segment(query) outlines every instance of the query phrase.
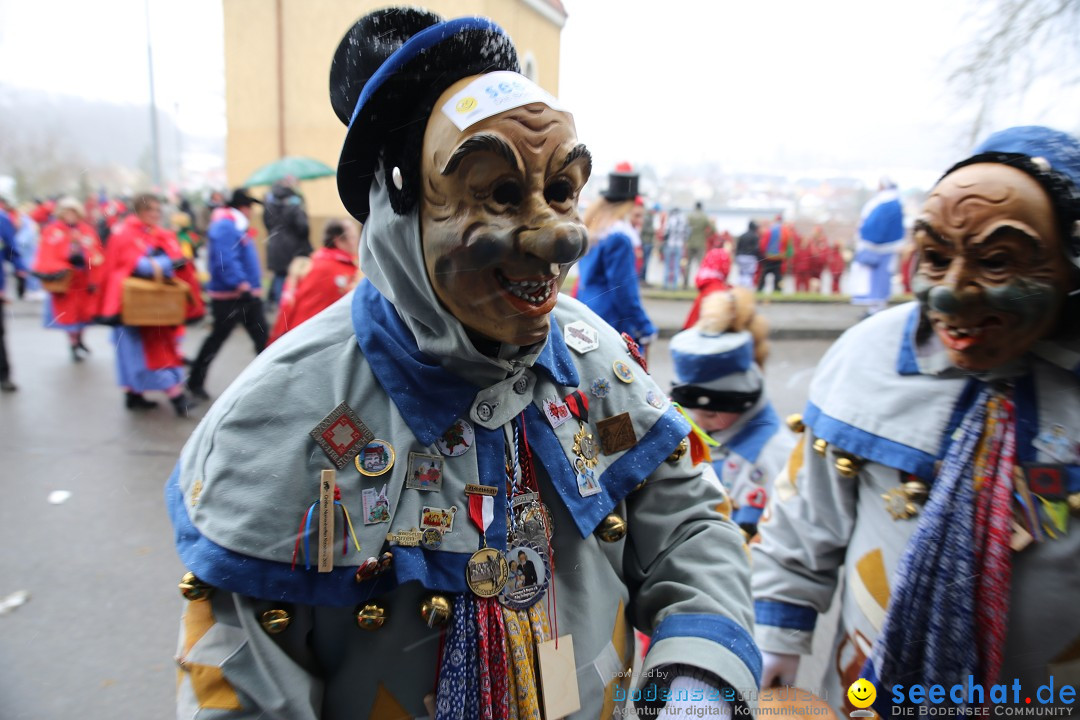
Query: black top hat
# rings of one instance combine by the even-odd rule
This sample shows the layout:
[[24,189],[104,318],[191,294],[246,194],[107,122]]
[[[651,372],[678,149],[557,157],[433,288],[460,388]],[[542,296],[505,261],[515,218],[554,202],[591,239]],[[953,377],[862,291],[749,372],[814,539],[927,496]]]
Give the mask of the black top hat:
[[228,206],[235,208],[247,207],[253,204],[262,204],[262,202],[248,194],[245,188],[240,187],[235,189],[232,193],[228,202]]
[[402,188],[387,186],[394,211],[404,215],[418,200],[420,156],[426,122],[438,97],[454,82],[468,76],[502,70],[519,71],[518,57],[509,36],[498,25],[485,18],[469,17],[446,21],[432,12],[410,8],[386,8],[361,17],[341,40],[330,70],[330,97],[335,113],[349,128],[339,160],[337,178],[339,194],[348,211],[363,223],[369,211],[368,192],[380,158],[386,168],[397,166],[402,174]]
[[630,200],[635,200],[638,196],[638,188],[639,174],[628,171],[616,171],[609,174],[608,188],[599,194],[610,202],[622,202]]

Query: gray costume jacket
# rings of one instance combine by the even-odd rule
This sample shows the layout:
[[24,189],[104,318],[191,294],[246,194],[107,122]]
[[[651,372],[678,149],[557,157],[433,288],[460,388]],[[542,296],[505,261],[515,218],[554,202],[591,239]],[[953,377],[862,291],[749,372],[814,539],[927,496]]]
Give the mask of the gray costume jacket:
[[[504,432],[511,419],[523,415],[543,502],[553,515],[554,586],[558,635],[573,635],[581,708],[572,718],[611,717],[618,707],[616,689],[633,663],[633,626],[653,635],[644,669],[679,663],[709,670],[736,690],[755,688],[761,660],[752,639],[747,557],[738,528],[717,510],[727,498],[690,464],[689,453],[673,463],[667,460],[690,429],[637,364],[618,335],[580,303],[560,296],[548,340],[508,362],[474,357],[457,322],[437,305],[424,275],[416,215],[398,218],[388,210],[380,176],[372,192],[373,213],[366,226],[363,264],[369,278],[358,289],[263,352],[215,404],[186,445],[166,492],[181,557],[188,569],[215,589],[209,600],[188,602],[180,642],[179,718],[315,719],[427,717],[423,699],[432,690],[439,654],[439,631],[422,622],[418,607],[425,592],[466,593],[465,563],[480,544],[479,530],[469,521],[466,482],[499,487],[487,540],[494,548],[506,545]],[[375,436],[392,446],[397,461],[380,477],[363,476],[349,465],[336,475],[342,504],[349,510],[362,552],[337,540],[332,573],[306,569],[302,552],[293,568],[298,526],[318,494],[320,471],[332,465],[308,432],[344,401]],[[629,411],[636,443],[626,450],[598,457],[599,494],[581,497],[572,466],[576,419],[553,428],[539,407],[578,389],[590,395],[590,424]],[[370,580],[356,581],[357,565],[384,550],[386,533],[419,527],[423,506],[459,510],[439,549],[395,546],[390,570]],[[411,452],[443,458],[441,486],[433,492],[406,486]],[[436,443],[459,418],[474,428],[473,446],[456,456],[441,456]],[[580,320],[598,331],[599,348],[580,354],[567,349],[563,328]],[[390,521],[366,524],[361,494],[385,487]],[[376,631],[357,628],[355,609],[376,599],[386,607],[389,619]],[[613,511],[627,520],[627,535],[617,542],[603,542],[592,532]],[[293,620],[283,632],[270,635],[259,622],[267,609],[285,609]],[[612,368],[617,359],[630,364],[632,382],[619,381]],[[602,398],[589,392],[598,379],[611,388]]]
[[[918,307],[908,304],[880,313],[848,330],[822,360],[812,382],[803,435],[796,455],[776,480],[773,499],[760,525],[761,543],[753,546],[756,637],[761,649],[778,653],[809,654],[816,617],[827,610],[837,587],[840,567],[846,567],[838,631],[828,662],[823,690],[839,709],[848,686],[858,677],[884,622],[896,567],[919,520],[918,510],[897,502],[897,490],[912,476],[930,484],[965,405],[971,403],[980,381],[951,367],[935,335],[917,343]],[[1080,616],[1075,609],[1080,594],[1080,532],[1075,517],[1067,518],[1067,531],[1013,554],[1010,610],[1004,663],[998,682],[1010,684],[1016,679],[1030,696],[1053,675],[1056,685],[1080,683]],[[1067,493],[1080,492],[1080,456],[1076,455],[1080,428],[1080,356],[1075,349],[1043,342],[1011,373],[1017,417],[1018,460],[1065,464]],[[837,468],[838,451],[866,460],[855,477],[844,477]],[[1039,447],[1060,434],[1068,438],[1066,454],[1051,455]],[[829,442],[824,456],[812,448],[818,438]]]

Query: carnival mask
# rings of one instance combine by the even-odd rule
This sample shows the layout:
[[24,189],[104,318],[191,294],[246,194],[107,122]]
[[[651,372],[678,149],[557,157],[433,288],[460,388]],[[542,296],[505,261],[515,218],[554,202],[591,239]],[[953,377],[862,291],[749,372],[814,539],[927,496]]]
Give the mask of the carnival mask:
[[578,195],[591,173],[591,159],[585,147],[578,143],[571,115],[534,102],[479,121],[462,131],[440,110],[446,101],[475,78],[466,78],[449,87],[436,103],[425,131],[422,154],[420,218],[425,265],[430,282],[439,300],[464,326],[486,338],[519,346],[531,345],[546,339],[551,311],[569,267],[587,250],[586,232],[577,210]]
[[913,230],[920,258],[913,287],[925,315],[946,348],[953,366],[976,372],[990,371],[1024,355],[1036,342],[1051,333],[1056,326],[1069,285],[1070,267],[1064,254],[1050,199],[1035,179],[1019,169],[996,163],[980,163],[962,167],[943,178],[932,191]]

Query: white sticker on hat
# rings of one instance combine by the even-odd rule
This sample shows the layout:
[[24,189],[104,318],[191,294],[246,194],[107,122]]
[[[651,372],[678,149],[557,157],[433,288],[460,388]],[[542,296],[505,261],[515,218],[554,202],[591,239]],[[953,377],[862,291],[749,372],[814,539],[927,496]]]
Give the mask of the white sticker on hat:
[[564,110],[555,97],[524,76],[510,71],[498,71],[479,76],[447,101],[442,107],[442,111],[455,125],[461,131],[480,121],[505,111],[533,103],[540,102],[555,110]]

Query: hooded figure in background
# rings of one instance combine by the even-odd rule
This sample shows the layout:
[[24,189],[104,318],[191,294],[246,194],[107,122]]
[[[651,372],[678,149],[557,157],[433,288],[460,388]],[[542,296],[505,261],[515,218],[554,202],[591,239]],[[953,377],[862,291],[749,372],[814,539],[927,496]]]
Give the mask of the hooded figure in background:
[[292,260],[301,256],[306,257],[312,255],[309,221],[303,197],[295,190],[295,178],[290,177],[274,184],[264,199],[263,220],[268,234],[266,247],[267,267],[274,275],[268,301],[272,306],[280,301],[282,289]]
[[[914,285],[917,301],[886,310],[846,331],[819,364],[810,386],[804,433],[784,472],[775,480],[774,498],[759,526],[762,542],[753,546],[756,635],[766,657],[765,685],[793,683],[801,654],[809,654],[816,617],[830,606],[842,564],[846,568],[839,623],[823,688],[842,703],[845,690],[861,676],[877,686],[875,708],[882,718],[921,702],[919,689],[944,687],[949,705],[1020,704],[1041,685],[1071,686],[1080,682],[1080,620],[1074,605],[1080,586],[1080,532],[1075,519],[1080,508],[1080,332],[1075,295],[1080,287],[1080,142],[1064,133],[1040,127],[1019,127],[996,133],[942,177],[929,194],[913,229],[919,257]],[[1073,699],[1039,690],[1040,703],[1065,708]]]
[[[626,701],[634,626],[653,634],[644,669],[651,705],[662,706],[672,690],[698,690],[718,712],[745,704],[739,692],[757,682],[759,658],[749,634],[748,565],[740,531],[721,511],[727,498],[682,449],[689,429],[619,336],[580,303],[557,293],[567,271],[587,248],[576,200],[591,171],[590,157],[558,101],[521,75],[509,36],[486,18],[443,19],[423,10],[385,9],[362,17],[341,42],[331,70],[331,99],[340,118],[350,126],[337,171],[341,200],[363,226],[361,263],[367,277],[354,292],[275,342],[218,400],[187,444],[166,491],[181,557],[192,572],[181,585],[188,602],[180,645],[179,715],[216,707],[216,718],[310,718],[609,718]],[[519,587],[508,577],[523,550],[536,568],[536,585]]]

